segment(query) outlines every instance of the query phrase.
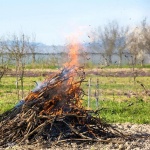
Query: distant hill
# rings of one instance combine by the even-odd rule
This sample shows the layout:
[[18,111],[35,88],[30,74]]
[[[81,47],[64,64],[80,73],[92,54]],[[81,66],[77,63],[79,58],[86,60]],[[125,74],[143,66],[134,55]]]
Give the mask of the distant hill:
[[51,45],[51,46],[43,44],[44,43],[37,43],[35,52],[38,53],[60,53],[65,51],[66,47],[65,46],[57,45]]
[[[45,53],[43,54],[50,53],[56,53],[67,52],[67,48],[66,45],[47,45],[43,43],[39,42],[31,42],[30,44],[35,47],[35,53]],[[104,49],[102,47],[102,43],[100,42],[94,42],[90,43],[86,42],[84,43],[80,43],[79,46],[79,54],[82,50],[83,53],[83,51],[89,53],[104,53]],[[5,41],[8,45],[12,45],[13,43],[13,41]],[[123,39],[119,39],[116,43],[117,44],[122,41],[123,43],[124,39],[123,37]],[[115,51],[116,53],[116,50]]]
[[[63,51],[67,48],[65,46],[57,45],[49,45],[51,46],[38,42],[31,42],[31,44],[30,42],[31,46],[35,47],[35,53],[56,53],[65,52]],[[0,47],[1,47],[3,43],[4,43],[9,46],[11,47],[14,43],[15,45],[15,42],[10,40],[6,41],[1,41],[0,43]],[[3,51],[7,53],[7,50]],[[21,41],[20,44],[21,46]]]

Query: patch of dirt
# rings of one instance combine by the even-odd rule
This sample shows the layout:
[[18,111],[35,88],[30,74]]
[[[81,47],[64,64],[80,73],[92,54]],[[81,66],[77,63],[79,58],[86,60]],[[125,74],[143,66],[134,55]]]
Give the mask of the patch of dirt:
[[[123,77],[140,76],[150,76],[150,69],[135,69],[133,72],[133,70],[129,68],[127,69],[85,69],[85,72],[88,76],[88,74],[92,74],[102,76],[106,76],[119,77]],[[31,69],[33,70],[27,70],[24,72],[24,76],[29,77],[46,76],[55,72],[57,71],[55,70],[51,70],[51,69],[43,71],[39,70],[35,70]],[[5,73],[5,75],[10,76],[16,76],[16,75],[15,71],[11,70]]]
[[[76,142],[67,142],[61,143],[58,145],[49,145],[47,144],[43,147],[39,145],[20,145],[22,146],[16,145],[7,147],[6,150],[78,150],[76,149],[81,150],[83,149],[88,150],[107,150],[111,149],[111,150],[115,149],[122,150],[150,150],[150,125],[143,124],[143,125],[134,124],[128,123],[121,124],[117,123],[119,124],[113,124],[113,126],[120,130],[122,133],[130,135],[130,139],[126,140],[121,138],[116,138],[115,140],[107,142],[88,143],[80,143],[80,144]],[[4,150],[5,149],[0,149],[0,150]]]
[[98,70],[100,71],[95,70],[87,71],[86,74],[92,74],[101,76],[105,76],[110,77],[108,76],[115,77],[126,77],[141,76],[150,76],[150,71],[144,70],[134,70],[136,71],[128,70],[121,70],[121,69],[116,71],[112,70],[114,71],[110,70]]

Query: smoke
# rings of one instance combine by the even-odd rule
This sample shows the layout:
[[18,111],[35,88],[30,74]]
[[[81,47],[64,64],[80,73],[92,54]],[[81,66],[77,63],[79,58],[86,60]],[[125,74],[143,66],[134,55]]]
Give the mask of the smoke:
[[59,80],[68,80],[70,76],[70,74],[71,74],[75,71],[75,67],[77,66],[70,66],[72,67],[68,66],[67,68],[65,67],[58,76],[53,78],[50,80],[46,80],[43,82],[38,82],[34,81],[36,82],[36,87],[31,91],[33,92],[37,92],[46,87],[50,85],[54,84]]

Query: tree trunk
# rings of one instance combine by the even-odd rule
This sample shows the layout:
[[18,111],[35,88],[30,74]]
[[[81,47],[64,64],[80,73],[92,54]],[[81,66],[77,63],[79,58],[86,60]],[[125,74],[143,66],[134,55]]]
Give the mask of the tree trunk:
[[109,65],[112,64],[112,56],[110,54],[108,57]]
[[19,73],[19,60],[16,60],[16,90],[18,101],[19,99],[19,83],[18,85],[19,79],[18,75]]
[[143,68],[144,63],[144,59],[142,59],[141,61],[141,65]]
[[32,53],[32,63],[34,64],[36,60],[35,57],[35,53]]
[[119,56],[119,66],[122,66],[122,53],[120,53]]

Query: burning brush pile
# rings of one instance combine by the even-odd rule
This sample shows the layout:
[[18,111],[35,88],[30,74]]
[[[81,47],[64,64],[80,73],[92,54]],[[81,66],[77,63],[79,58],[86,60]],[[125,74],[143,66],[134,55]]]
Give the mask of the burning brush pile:
[[1,115],[0,122],[0,146],[5,147],[11,144],[23,144],[28,143],[32,144],[38,143],[42,143],[46,142],[50,144],[55,142],[55,144],[66,141],[107,141],[106,138],[111,138],[119,134],[109,125],[102,123],[101,119],[97,117],[93,117],[92,112],[84,109],[82,105],[82,99],[85,94],[81,87],[82,82],[84,82],[84,73],[83,69],[75,67],[69,67],[65,68],[58,73],[53,74],[48,76],[45,80],[32,91],[29,94],[24,100],[23,102],[16,106],[11,110]]

